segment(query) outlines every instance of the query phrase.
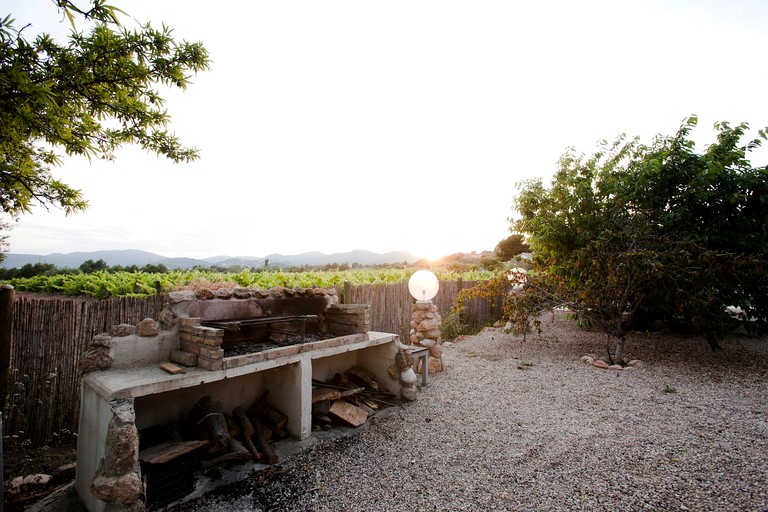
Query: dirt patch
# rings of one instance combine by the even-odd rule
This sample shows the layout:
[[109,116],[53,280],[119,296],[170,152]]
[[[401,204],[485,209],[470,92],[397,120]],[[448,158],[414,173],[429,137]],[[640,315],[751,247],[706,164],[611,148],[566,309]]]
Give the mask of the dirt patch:
[[[20,448],[4,451],[3,456],[3,479],[5,487],[4,494],[4,511],[9,512],[22,511],[39,500],[73,481],[75,476],[76,448],[76,442],[61,442],[53,446],[33,449]],[[32,475],[48,475],[52,477],[45,484],[32,482],[19,485],[13,479],[27,477]]]

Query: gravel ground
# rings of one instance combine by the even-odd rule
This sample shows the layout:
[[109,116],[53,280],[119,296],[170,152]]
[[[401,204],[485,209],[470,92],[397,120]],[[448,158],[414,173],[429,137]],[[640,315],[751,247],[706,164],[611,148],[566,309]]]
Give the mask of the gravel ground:
[[320,438],[300,446],[276,466],[244,474],[240,481],[168,508],[173,512],[236,511],[349,511],[626,510],[767,511],[768,499],[768,341],[742,337],[726,339],[722,350],[712,352],[702,338],[655,334],[634,334],[627,339],[626,354],[643,362],[638,368],[620,370],[599,369],[580,362],[581,355],[603,353],[608,339],[600,333],[580,331],[559,315],[545,317],[543,334],[524,338],[493,329],[445,345],[446,372],[432,376],[416,402],[373,419],[352,434]]

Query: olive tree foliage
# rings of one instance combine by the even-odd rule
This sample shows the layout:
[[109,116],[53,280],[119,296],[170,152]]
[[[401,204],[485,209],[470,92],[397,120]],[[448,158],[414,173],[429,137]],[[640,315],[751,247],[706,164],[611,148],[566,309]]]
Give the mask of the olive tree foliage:
[[[9,13],[0,19],[0,179],[0,209],[7,218],[16,219],[36,204],[61,208],[68,214],[86,209],[87,203],[81,193],[53,176],[50,170],[62,162],[62,154],[114,160],[116,150],[126,144],[136,144],[148,151],[165,156],[174,162],[187,162],[198,158],[198,149],[183,145],[177,136],[168,129],[170,119],[160,92],[161,87],[186,88],[192,75],[209,67],[208,54],[202,43],[175,42],[170,28],[155,29],[148,24],[132,31],[120,25],[118,16],[123,12],[98,0],[91,0],[86,10],[67,0],[52,0],[70,21],[73,30],[63,44],[44,33],[29,39],[25,36],[31,25],[16,22]],[[94,23],[87,34],[77,31],[76,21],[79,17]]]
[[[511,230],[527,236],[535,255],[531,283],[524,293],[549,300],[521,300],[521,305],[566,304],[581,319],[599,326],[616,339],[615,358],[621,362],[627,330],[682,323],[704,335],[715,349],[725,334],[738,325],[762,333],[768,321],[768,167],[753,167],[748,158],[767,136],[763,129],[755,139],[742,143],[749,126],[716,123],[717,140],[699,153],[689,135],[698,118],[689,117],[674,136],[657,136],[649,146],[623,136],[611,143],[603,142],[596,153],[587,157],[570,149],[562,156],[549,188],[539,179],[522,182],[514,202],[518,217],[511,220]],[[729,313],[727,307],[738,307],[736,315]]]
[[508,261],[522,253],[529,251],[529,247],[526,243],[522,235],[514,234],[498,242],[494,250],[497,257],[502,261]]

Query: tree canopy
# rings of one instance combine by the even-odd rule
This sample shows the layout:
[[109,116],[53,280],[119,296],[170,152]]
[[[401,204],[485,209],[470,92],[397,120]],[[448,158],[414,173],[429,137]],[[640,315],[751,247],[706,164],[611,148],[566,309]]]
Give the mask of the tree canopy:
[[[674,136],[657,136],[649,146],[623,136],[612,143],[603,143],[598,152],[588,158],[569,149],[561,158],[549,188],[539,178],[522,183],[514,204],[519,216],[513,220],[511,230],[526,235],[536,256],[532,283],[540,282],[548,297],[559,297],[584,319],[596,323],[617,338],[617,356],[620,360],[626,329],[651,328],[655,325],[683,324],[705,335],[713,347],[737,324],[762,333],[768,323],[768,167],[753,167],[748,158],[767,136],[762,129],[756,139],[741,143],[749,127],[745,124],[716,123],[717,140],[699,153],[689,135],[698,118],[690,117]],[[529,293],[542,293],[542,289],[532,285]],[[542,301],[526,302],[541,305]]]
[[497,257],[502,261],[508,261],[522,253],[530,251],[529,245],[525,243],[523,236],[519,234],[514,234],[498,242],[494,250]]
[[[174,41],[170,27],[155,29],[147,23],[138,29],[130,30],[120,25],[118,18],[121,11],[98,0],[92,0],[88,10],[82,10],[67,0],[54,0],[54,4],[66,14],[73,28],[66,42],[60,43],[44,32],[30,40],[24,35],[31,25],[17,25],[10,13],[0,20],[0,138],[0,211],[12,219],[29,212],[33,204],[58,207],[70,213],[85,209],[88,205],[81,193],[53,176],[51,168],[61,164],[61,153],[113,160],[117,149],[126,144],[136,144],[147,150],[167,157],[174,162],[186,162],[198,158],[198,149],[186,146],[169,130],[170,116],[165,109],[160,86],[186,89],[192,75],[209,67],[208,53],[200,42]],[[75,20],[79,17],[96,22],[87,34],[77,31]]]

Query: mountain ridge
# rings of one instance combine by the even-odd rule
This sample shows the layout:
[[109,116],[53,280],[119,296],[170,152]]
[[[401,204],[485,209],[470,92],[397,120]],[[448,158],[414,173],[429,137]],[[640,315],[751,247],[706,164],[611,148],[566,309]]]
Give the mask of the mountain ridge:
[[164,265],[170,269],[186,269],[198,266],[206,267],[216,265],[230,266],[235,265],[262,267],[268,259],[269,267],[288,266],[317,266],[329,264],[350,264],[357,263],[361,265],[389,264],[404,262],[412,263],[420,259],[407,251],[392,251],[385,253],[377,253],[365,250],[355,250],[347,252],[327,254],[316,251],[292,255],[273,253],[262,257],[221,255],[207,258],[169,257],[146,251],[134,249],[124,250],[80,251],[69,253],[53,253],[46,255],[6,253],[4,261],[0,262],[1,268],[18,268],[28,264],[45,263],[52,264],[59,268],[76,268],[88,260],[104,260],[108,266],[127,266]]

